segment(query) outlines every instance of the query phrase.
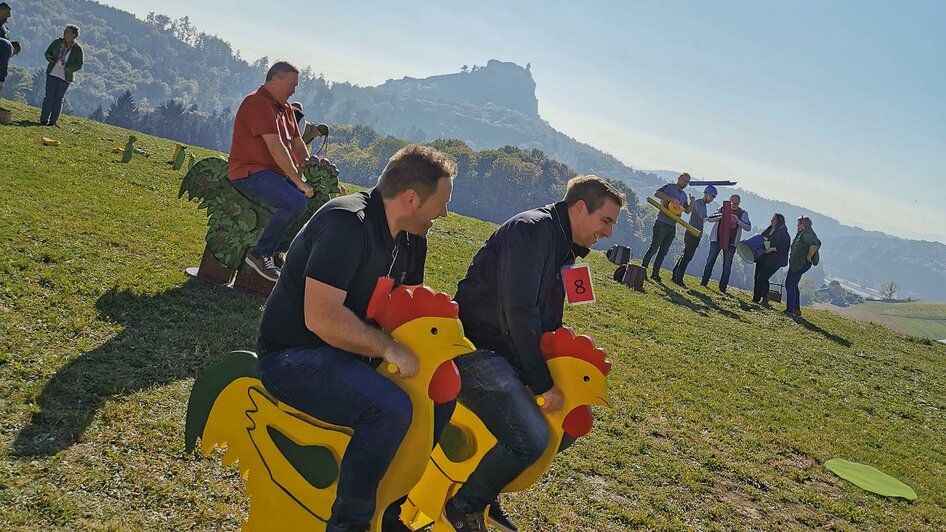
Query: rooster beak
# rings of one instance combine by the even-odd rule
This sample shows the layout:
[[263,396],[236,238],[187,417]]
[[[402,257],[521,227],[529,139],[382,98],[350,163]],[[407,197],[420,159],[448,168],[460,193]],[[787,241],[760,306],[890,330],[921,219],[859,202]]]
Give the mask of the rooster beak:
[[607,399],[606,397],[595,397],[596,401],[592,404],[603,406],[610,409],[612,407],[610,403]]
[[473,343],[464,336],[459,343],[453,345],[453,347],[459,348],[459,353],[458,351],[457,356],[467,354],[472,352],[476,350],[476,347],[472,344]]

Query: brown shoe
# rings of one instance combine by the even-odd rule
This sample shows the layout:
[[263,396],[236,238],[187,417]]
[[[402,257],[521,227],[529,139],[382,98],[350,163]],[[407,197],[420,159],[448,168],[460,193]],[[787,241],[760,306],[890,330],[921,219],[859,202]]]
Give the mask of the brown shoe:
[[251,252],[246,255],[245,263],[251,267],[256,273],[265,279],[275,282],[279,279],[280,272],[276,267],[274,263],[273,257],[261,257]]

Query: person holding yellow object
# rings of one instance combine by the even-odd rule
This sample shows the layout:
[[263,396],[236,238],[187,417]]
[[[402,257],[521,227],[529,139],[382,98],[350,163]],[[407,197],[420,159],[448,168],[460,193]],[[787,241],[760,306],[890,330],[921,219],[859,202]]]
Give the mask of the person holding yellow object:
[[459,282],[455,298],[466,335],[479,350],[455,360],[461,377],[460,403],[474,413],[498,441],[483,457],[466,482],[445,504],[441,518],[458,532],[485,531],[484,512],[488,505],[490,522],[502,531],[515,531],[516,527],[502,509],[498,498],[501,490],[542,456],[549,444],[549,427],[540,411],[555,412],[562,408],[564,396],[552,378],[539,344],[544,332],[557,330],[562,325],[565,296],[575,287],[565,287],[563,273],[577,258],[586,256],[591,246],[600,239],[609,237],[625,203],[625,197],[606,181],[595,176],[578,176],[569,181],[563,201],[518,214],[498,228],[475,255],[465,277]]
[[[654,224],[652,241],[642,260],[642,267],[646,270],[652,257],[655,260],[651,278],[657,282],[661,281],[659,270],[676,234],[676,225],[673,219],[660,211]],[[656,191],[655,196],[664,206],[679,215],[684,212],[691,213],[693,209],[694,199],[692,195],[687,194],[685,190],[692,177],[687,173],[682,173],[675,183],[668,183]]]
[[[456,168],[445,155],[427,146],[407,145],[392,156],[373,189],[330,200],[314,214],[290,246],[282,272],[266,304],[260,324],[257,342],[260,381],[275,398],[324,422],[353,429],[353,434],[339,466],[337,493],[326,528],[328,532],[367,530],[375,510],[378,486],[408,430],[412,416],[412,406],[405,391],[376,370],[383,361],[406,379],[418,373],[420,363],[412,351],[367,321],[369,302],[380,279],[394,285],[420,285],[423,281],[427,244],[425,236],[437,218],[446,217]],[[451,401],[435,406],[435,437],[448,421],[456,402]],[[400,504],[395,503],[382,519],[383,530],[406,530],[398,517]]]

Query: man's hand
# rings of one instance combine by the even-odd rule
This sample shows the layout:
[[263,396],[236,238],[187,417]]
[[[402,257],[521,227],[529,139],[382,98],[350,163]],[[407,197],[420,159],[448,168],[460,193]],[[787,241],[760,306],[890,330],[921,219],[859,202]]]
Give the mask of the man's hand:
[[405,378],[409,378],[415,376],[419,371],[419,362],[416,356],[406,347],[396,342],[392,342],[392,344],[385,352],[382,358],[388,363],[396,366],[400,377]]
[[693,204],[692,203],[696,200],[695,199],[693,194],[688,194],[689,198],[689,203]]
[[541,402],[541,410],[546,413],[553,413],[561,409],[563,405],[564,397],[560,389],[553,385],[551,389],[539,396],[542,400]]
[[765,252],[766,253],[773,253],[777,252],[777,248],[773,247],[769,247]]
[[309,184],[304,182],[299,186],[297,186],[298,190],[304,194],[306,198],[312,198],[314,195],[314,188]]

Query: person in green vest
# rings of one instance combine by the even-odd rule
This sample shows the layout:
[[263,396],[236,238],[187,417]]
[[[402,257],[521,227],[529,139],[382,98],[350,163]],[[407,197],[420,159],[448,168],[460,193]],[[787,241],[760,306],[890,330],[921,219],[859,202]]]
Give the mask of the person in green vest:
[[74,73],[83,67],[83,54],[81,46],[76,42],[79,32],[78,25],[70,24],[65,27],[62,38],[55,39],[46,50],[44,57],[48,60],[45,96],[43,102],[40,120],[41,125],[56,126],[60,114],[65,94],[69,86],[74,81]]
[[812,220],[806,216],[800,216],[797,221],[797,232],[791,244],[789,263],[789,270],[785,283],[787,298],[785,313],[790,316],[801,317],[800,306],[800,296],[799,283],[802,276],[814,265],[819,264],[819,256],[818,251],[821,246],[821,242],[812,228]]

